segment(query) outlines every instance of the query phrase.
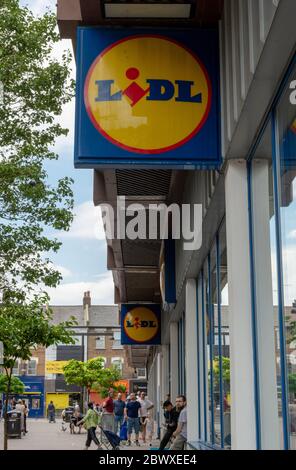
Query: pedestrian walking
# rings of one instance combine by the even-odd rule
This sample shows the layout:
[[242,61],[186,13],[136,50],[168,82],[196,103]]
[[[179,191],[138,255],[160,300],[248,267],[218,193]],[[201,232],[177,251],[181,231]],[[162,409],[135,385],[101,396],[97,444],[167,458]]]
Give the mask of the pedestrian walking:
[[87,439],[85,445],[85,449],[83,450],[88,450],[90,446],[92,441],[97,445],[97,450],[101,449],[101,446],[99,441],[96,435],[96,427],[98,426],[99,422],[99,415],[94,411],[92,402],[91,402],[89,403],[88,404],[88,410],[86,415],[82,420],[77,423],[78,426],[82,424],[83,424],[87,431]]
[[141,407],[140,401],[136,400],[136,396],[135,393],[131,393],[130,396],[130,401],[126,404],[125,415],[127,420],[128,428],[128,440],[127,445],[131,446],[131,438],[133,430],[134,430],[135,434],[136,441],[135,441],[137,446],[139,446],[139,434],[140,428],[139,411]]
[[141,431],[143,443],[147,442],[146,441],[146,419],[148,416],[148,411],[152,409],[154,406],[152,402],[145,396],[145,392],[141,392],[140,396],[138,400],[141,406],[139,413],[140,413],[140,419]]
[[54,422],[55,424],[55,405],[54,407],[53,401],[50,401],[49,405],[48,403],[47,411],[49,422],[49,423]]
[[103,407],[102,423],[103,429],[109,431],[114,432],[114,408],[113,391],[109,391],[107,400],[104,402]]
[[168,444],[177,428],[180,411],[180,410],[175,407],[174,408],[172,402],[168,400],[166,401],[165,401],[163,405],[166,428],[166,431],[160,443],[159,450],[164,450],[167,445]]
[[122,394],[118,393],[117,399],[114,402],[114,414],[115,424],[115,428],[114,432],[119,435],[120,435],[120,430],[123,423],[124,419],[125,402],[122,399]]
[[184,446],[187,441],[187,408],[186,397],[183,395],[181,395],[176,398],[176,405],[179,410],[180,408],[180,413],[178,421],[177,429],[173,432],[172,437],[174,437],[174,441],[169,450],[183,450]]

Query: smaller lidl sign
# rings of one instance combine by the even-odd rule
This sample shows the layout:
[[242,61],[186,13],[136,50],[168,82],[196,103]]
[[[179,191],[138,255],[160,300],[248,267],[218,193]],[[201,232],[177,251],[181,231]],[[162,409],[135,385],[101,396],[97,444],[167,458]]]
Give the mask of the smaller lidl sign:
[[160,305],[156,304],[134,305],[130,304],[123,304],[121,307],[121,344],[124,345],[140,344],[145,345],[154,345],[161,344],[161,328]]
[[75,166],[93,168],[97,167],[132,166],[151,167],[218,168],[221,163],[219,131],[219,65],[218,36],[216,30],[169,31],[153,30],[120,30],[82,27],[78,29],[76,113]]

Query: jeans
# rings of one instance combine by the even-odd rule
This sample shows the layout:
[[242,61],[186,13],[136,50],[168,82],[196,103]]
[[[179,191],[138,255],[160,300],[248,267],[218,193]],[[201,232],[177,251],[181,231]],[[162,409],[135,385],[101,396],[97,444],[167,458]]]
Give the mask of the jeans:
[[49,412],[49,422],[55,422],[55,413],[53,412]]
[[88,447],[90,447],[92,440],[98,446],[100,446],[100,443],[95,433],[96,429],[95,427],[92,427],[87,430],[87,438],[85,446]]
[[123,415],[119,416],[115,415],[115,428],[114,432],[117,434],[121,433],[120,432],[121,427],[123,423],[124,419]]

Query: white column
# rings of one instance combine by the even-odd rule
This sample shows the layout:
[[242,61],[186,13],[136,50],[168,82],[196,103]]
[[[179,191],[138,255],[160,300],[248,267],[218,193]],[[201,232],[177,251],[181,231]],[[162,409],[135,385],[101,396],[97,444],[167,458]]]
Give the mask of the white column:
[[170,361],[171,377],[170,376],[171,383],[170,390],[171,400],[173,404],[178,394],[178,368],[179,370],[178,361],[178,324],[175,322],[171,322],[170,325]]
[[252,171],[253,221],[254,246],[255,262],[256,284],[257,325],[258,335],[258,355],[260,382],[260,404],[261,426],[261,445],[263,450],[280,449],[279,423],[277,397],[276,367],[275,346],[272,279],[269,214],[269,165],[267,161],[263,160],[253,162]]
[[198,283],[198,335],[197,339],[198,355],[198,359],[199,385],[200,395],[199,399],[200,417],[200,424],[201,434],[200,438],[202,442],[206,440],[205,419],[205,413],[207,422],[208,422],[207,415],[208,411],[205,405],[204,396],[204,392],[206,385],[204,379],[204,374],[205,362],[204,357],[207,356],[207,352],[203,346],[203,331],[205,331],[205,327],[202,314],[202,298],[203,292],[201,278]]
[[196,282],[193,278],[186,281],[185,323],[186,351],[185,350],[186,360],[186,384],[188,392],[187,397],[187,405],[188,409],[187,418],[187,422],[188,442],[198,441],[198,375],[197,352],[197,323],[196,288]]
[[226,216],[227,246],[229,301],[230,354],[231,390],[231,424],[232,450],[256,449],[256,433],[254,391],[253,354],[252,336],[250,274],[249,226],[248,219],[248,195],[246,162],[235,160],[228,163],[225,180]]

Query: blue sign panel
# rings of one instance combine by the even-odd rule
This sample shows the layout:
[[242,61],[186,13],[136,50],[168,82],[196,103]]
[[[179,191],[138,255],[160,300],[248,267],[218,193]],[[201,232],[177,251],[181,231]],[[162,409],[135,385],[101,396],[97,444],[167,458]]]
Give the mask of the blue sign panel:
[[15,397],[16,400],[20,399],[25,400],[29,410],[29,417],[39,418],[44,417],[44,377],[40,376],[20,376],[19,379],[23,382],[24,386],[24,393],[22,394],[10,395]]
[[160,305],[156,304],[123,304],[121,307],[121,345],[128,345],[138,344],[146,345],[154,345],[161,344],[161,328]]
[[219,88],[219,63],[218,34],[217,30],[166,30],[126,29],[122,30],[87,27],[82,27],[78,29],[77,60],[76,118],[75,131],[75,168],[126,168],[131,167],[152,168],[183,168],[214,169],[221,166]]

